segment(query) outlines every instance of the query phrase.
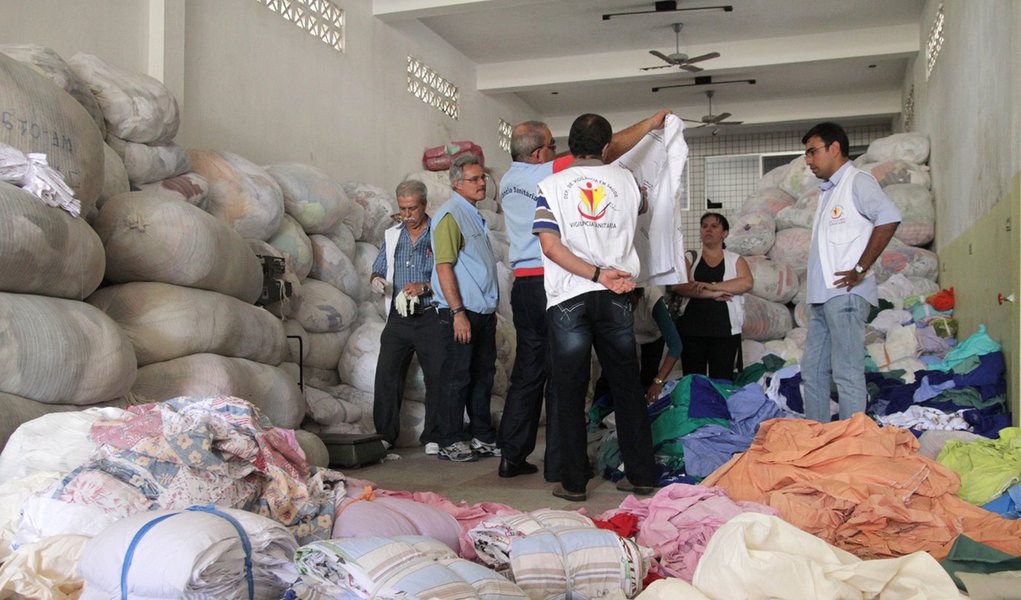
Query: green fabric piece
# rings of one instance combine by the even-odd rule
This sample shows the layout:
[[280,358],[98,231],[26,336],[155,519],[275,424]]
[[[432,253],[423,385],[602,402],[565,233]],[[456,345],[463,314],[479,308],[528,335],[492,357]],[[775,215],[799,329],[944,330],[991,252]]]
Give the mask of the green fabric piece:
[[948,555],[940,564],[952,578],[959,589],[966,590],[965,584],[954,573],[961,571],[968,573],[981,573],[985,574],[1021,570],[1021,557],[1014,557],[1009,554],[971,539],[964,535],[958,535]]
[[1001,429],[998,439],[981,439],[968,442],[957,440],[948,440],[937,458],[938,462],[954,471],[960,476],[961,486],[956,495],[969,502],[981,506],[1001,495],[1007,488],[1021,480],[1021,428],[1015,427]]
[[961,371],[958,365],[969,358],[976,358],[981,355],[1002,350],[1002,346],[996,342],[988,335],[984,324],[980,324],[977,331],[946,354],[942,364],[932,365],[929,369],[947,371],[952,370],[956,373],[963,373],[967,371]]
[[734,384],[742,387],[745,385],[756,382],[766,373],[770,371],[764,363],[755,363],[741,371],[734,379]]
[[[727,419],[713,418],[689,418],[689,408],[691,404],[691,383],[694,376],[690,375],[681,379],[671,394],[671,403],[652,423],[653,443],[658,455],[677,457],[683,457],[683,448],[680,438],[707,424],[717,424],[728,428],[730,424]],[[740,387],[728,385],[711,382],[712,386],[726,398]]]
[[785,362],[783,358],[773,354],[770,354],[763,357],[762,363],[766,368],[766,370],[771,372],[779,370],[785,366]]
[[983,399],[979,390],[973,387],[967,387],[963,388],[954,388],[942,391],[934,400],[943,402],[948,401],[961,408],[975,408],[982,409],[990,406],[1004,404],[1006,399],[1005,396],[999,395],[987,399]]

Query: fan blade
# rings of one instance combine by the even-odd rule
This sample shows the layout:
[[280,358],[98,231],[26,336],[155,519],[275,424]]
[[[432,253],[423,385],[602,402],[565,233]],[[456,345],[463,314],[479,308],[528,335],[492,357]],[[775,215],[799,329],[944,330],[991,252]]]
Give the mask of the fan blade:
[[718,124],[722,121],[726,119],[732,115],[728,112],[725,112],[717,115],[708,115],[704,119],[706,123]]
[[663,60],[671,65],[675,64],[675,61],[668,56],[656,50],[650,50],[649,53]]
[[743,123],[743,121],[721,121],[716,123],[718,125],[738,125]]
[[691,119],[683,117],[680,117],[682,120],[683,121],[687,122],[700,124],[702,122],[700,121]]
[[689,64],[720,57],[720,53],[716,52],[711,52],[709,53],[687,59],[685,62]]
[[705,70],[700,67],[692,65],[686,64],[679,64],[679,68],[687,71],[695,73],[700,72]]
[[674,65],[658,65],[660,66],[642,67],[641,66],[640,70],[645,71],[672,67]]

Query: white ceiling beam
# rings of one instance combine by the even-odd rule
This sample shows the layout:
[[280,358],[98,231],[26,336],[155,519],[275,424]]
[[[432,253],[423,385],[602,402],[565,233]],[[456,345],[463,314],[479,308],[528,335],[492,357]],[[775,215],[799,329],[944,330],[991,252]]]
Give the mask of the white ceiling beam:
[[[740,120],[749,125],[776,123],[792,121],[815,121],[883,115],[895,115],[901,112],[901,93],[898,89],[890,91],[850,94],[809,96],[795,99],[783,99],[762,101],[728,102],[726,108],[734,115],[731,120]],[[633,111],[604,114],[615,130],[622,129],[651,115],[653,111]],[[577,114],[576,115],[547,116],[543,118],[555,137],[566,137]],[[703,102],[674,108],[675,114],[696,118],[705,113],[706,106]]]
[[[894,26],[776,38],[736,41],[684,48],[692,56],[719,50],[721,57],[705,62],[706,74],[773,65],[794,65],[800,63],[857,58],[906,57],[918,52],[920,44],[918,24],[907,24]],[[567,83],[593,83],[603,81],[622,81],[656,77],[672,70],[641,71],[638,67],[655,65],[657,60],[642,49],[581,56],[568,56],[478,65],[476,82],[478,90],[486,92],[515,92],[549,87]]]
[[514,7],[550,1],[548,0],[372,0],[373,15],[383,21],[392,22],[458,14],[487,9]]

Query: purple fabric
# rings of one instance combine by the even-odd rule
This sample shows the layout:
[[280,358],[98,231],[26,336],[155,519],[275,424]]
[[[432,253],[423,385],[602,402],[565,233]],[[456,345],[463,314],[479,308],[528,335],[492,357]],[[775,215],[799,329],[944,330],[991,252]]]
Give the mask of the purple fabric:
[[[1004,357],[1002,351],[996,351],[979,356],[979,365],[967,373],[963,374],[954,374],[953,379],[957,386],[995,387],[1002,381],[1005,368]],[[987,398],[984,392],[982,397]]]
[[688,417],[693,418],[710,418],[731,419],[726,400],[723,396],[712,384],[708,378],[696,376],[691,378],[690,387]]
[[800,372],[789,378],[781,380],[779,387],[779,394],[785,398],[787,407],[792,411],[799,413],[804,413],[804,404],[800,388],[802,377]]
[[952,380],[937,384],[931,384],[928,377],[923,375],[918,388],[914,391],[913,398],[914,403],[921,403],[936,397],[944,390],[955,388],[956,383]]

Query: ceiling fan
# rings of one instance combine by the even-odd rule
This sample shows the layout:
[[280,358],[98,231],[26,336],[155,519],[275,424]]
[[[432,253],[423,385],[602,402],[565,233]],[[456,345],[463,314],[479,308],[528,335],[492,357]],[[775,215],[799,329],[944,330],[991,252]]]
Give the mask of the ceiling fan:
[[694,65],[694,63],[700,62],[710,59],[719,57],[721,53],[713,52],[694,57],[690,57],[685,53],[680,52],[679,47],[679,35],[684,23],[672,23],[672,28],[675,33],[675,53],[667,55],[657,50],[649,50],[650,53],[666,62],[668,64],[640,68],[644,71],[675,66],[690,72],[699,72],[705,70],[700,67]]
[[755,85],[757,81],[753,79],[727,80],[721,81],[714,81],[711,76],[696,76],[693,81],[685,83],[660,86],[651,88],[651,92],[657,92],[664,89],[711,85],[715,85],[741,83]]
[[711,6],[683,8],[677,8],[677,0],[658,0],[654,2],[654,10],[635,11],[603,14],[601,20],[609,20],[613,17],[618,16],[640,15],[667,12],[709,11],[714,11],[733,12],[732,5]]
[[721,125],[738,125],[743,123],[743,121],[726,121],[732,114],[728,112],[724,112],[719,114],[713,114],[712,109],[712,99],[714,95],[714,90],[709,90],[705,92],[709,103],[709,110],[708,114],[703,116],[700,120],[687,119],[682,117],[683,120],[693,123],[700,123],[696,128]]

